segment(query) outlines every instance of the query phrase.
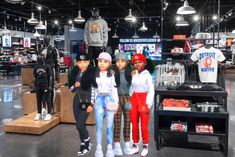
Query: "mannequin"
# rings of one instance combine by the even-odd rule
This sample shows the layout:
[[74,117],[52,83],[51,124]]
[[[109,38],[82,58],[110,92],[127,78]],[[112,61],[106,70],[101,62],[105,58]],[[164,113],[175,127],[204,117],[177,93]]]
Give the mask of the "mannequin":
[[231,47],[232,55],[232,62],[231,60],[233,66],[235,63],[235,39],[233,39],[233,43]]
[[[35,121],[42,120],[47,120],[45,121],[51,120],[51,104],[49,98],[49,93],[50,89],[49,85],[50,83],[51,69],[50,67],[46,65],[45,58],[43,55],[39,55],[37,59],[37,64],[34,69],[35,85],[36,94],[37,100],[37,108],[38,112],[35,117],[34,119]],[[43,104],[43,110],[42,107],[42,102]],[[46,108],[46,103],[47,105],[47,111]]]
[[92,16],[86,23],[84,31],[84,38],[86,46],[88,49],[88,55],[93,64],[97,65],[97,60],[96,60],[101,52],[103,52],[108,42],[108,26],[106,21],[100,17],[98,8],[94,8],[91,10]]
[[50,37],[48,36],[47,35],[44,39],[44,49],[42,51],[43,56],[44,54],[45,59],[45,63],[51,68],[52,74],[50,76],[50,80],[51,80],[49,85],[51,90],[50,93],[50,102],[52,106],[52,111],[54,108],[54,103],[53,105],[54,95],[54,87],[55,81],[59,80],[58,79],[59,71],[59,63],[58,65],[59,59],[59,54],[57,49],[51,46],[50,41]]

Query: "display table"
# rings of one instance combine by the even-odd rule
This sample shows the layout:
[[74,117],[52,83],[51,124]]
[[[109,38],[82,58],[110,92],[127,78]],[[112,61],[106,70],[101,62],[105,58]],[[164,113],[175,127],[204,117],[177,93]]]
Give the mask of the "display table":
[[[165,86],[161,86],[155,89],[155,96],[154,123],[154,135],[157,149],[165,145],[166,141],[166,134],[173,134],[176,136],[183,135],[187,136],[192,135],[215,136],[219,138],[220,145],[226,157],[228,153],[228,148],[229,114],[227,111],[227,91],[206,91],[184,90],[168,90]],[[162,101],[166,98],[176,98],[185,99],[189,100],[194,98],[196,98],[202,101],[206,100],[211,97],[216,98],[220,98],[221,102],[221,107],[219,112],[200,112],[195,109],[193,105],[191,111],[183,111],[163,110]],[[211,123],[214,129],[214,133],[211,134],[207,133],[197,133],[195,129],[195,124],[202,122],[206,122]],[[188,126],[187,132],[170,131],[172,130],[170,128],[173,121],[187,122]],[[184,146],[190,146],[190,141],[189,144],[184,144]],[[202,96],[206,99],[203,100]],[[201,97],[201,99],[198,98]],[[200,146],[201,142],[199,145]]]
[[33,68],[22,67],[24,68],[21,69],[22,83],[24,85],[29,85],[29,86],[33,85],[34,76],[33,75]]
[[[30,114],[37,111],[37,106],[36,93],[25,92],[24,94],[23,92],[22,106],[23,104],[23,114]],[[60,93],[56,93],[56,95],[54,103],[54,111],[55,113],[59,113],[60,111],[60,102],[61,98],[60,97]]]
[[53,116],[52,120],[48,121],[34,121],[34,119],[36,112],[29,114],[17,119],[10,122],[4,125],[4,131],[10,133],[19,133],[30,134],[39,135],[47,131],[60,123],[60,117],[58,116]]
[[[73,101],[74,93],[72,93],[70,92],[68,87],[67,86],[63,86],[59,89],[61,89],[61,105],[60,110],[61,108],[61,115],[60,113],[61,118],[61,122],[68,123],[74,123],[76,122],[74,117],[73,110]],[[96,123],[95,121],[94,112],[91,112],[86,122],[86,124],[90,125],[94,125]]]

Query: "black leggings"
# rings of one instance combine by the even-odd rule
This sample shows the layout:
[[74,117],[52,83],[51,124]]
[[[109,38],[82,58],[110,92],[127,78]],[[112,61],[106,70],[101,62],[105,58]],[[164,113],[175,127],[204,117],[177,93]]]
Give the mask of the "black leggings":
[[48,113],[51,113],[51,105],[49,99],[49,91],[45,91],[46,89],[47,88],[43,88],[39,87],[40,88],[36,88],[36,93],[37,103],[37,107],[38,113],[40,113],[41,115],[42,105],[43,103],[43,108],[46,108],[46,104],[47,106]]
[[74,96],[73,105],[73,109],[74,115],[76,122],[76,127],[79,133],[80,139],[82,144],[83,143],[86,141],[84,140],[89,138],[89,134],[87,129],[86,126],[86,121],[89,115],[90,114],[85,111],[82,111],[80,108],[80,104],[79,99],[77,95]]

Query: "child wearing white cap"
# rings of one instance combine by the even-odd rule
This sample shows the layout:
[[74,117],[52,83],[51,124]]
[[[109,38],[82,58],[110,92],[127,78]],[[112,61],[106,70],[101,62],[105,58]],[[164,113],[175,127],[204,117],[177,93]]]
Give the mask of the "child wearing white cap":
[[111,55],[106,52],[102,52],[97,59],[98,61],[98,69],[96,73],[96,83],[97,81],[96,97],[95,101],[96,101],[94,109],[95,110],[96,126],[96,136],[97,146],[95,154],[95,157],[103,157],[104,155],[102,149],[102,139],[103,119],[105,115],[106,121],[106,126],[107,148],[106,157],[114,157],[114,153],[112,145],[113,141],[113,125],[114,115],[118,108],[118,96],[114,75],[111,73],[110,68],[112,60]]

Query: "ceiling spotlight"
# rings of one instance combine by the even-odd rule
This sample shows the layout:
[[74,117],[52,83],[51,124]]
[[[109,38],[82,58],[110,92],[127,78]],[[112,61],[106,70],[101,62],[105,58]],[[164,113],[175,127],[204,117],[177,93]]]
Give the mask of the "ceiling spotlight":
[[139,29],[141,32],[145,32],[149,30],[148,29],[145,24],[145,22],[143,22],[143,24],[141,28]]
[[71,20],[68,21],[69,24],[73,24],[73,21]]
[[22,20],[20,16],[19,19],[20,22]]
[[218,19],[217,15],[213,15],[212,19],[214,20],[214,21]]
[[176,21],[180,21],[181,19],[180,15],[179,17],[178,15],[176,18]]
[[200,17],[197,15],[196,14],[193,18],[194,21],[199,21]]
[[42,7],[41,6],[37,6],[37,8],[40,12],[42,9]]
[[31,25],[36,25],[40,22],[36,19],[35,20],[34,13],[32,11],[31,16],[31,18],[27,20],[27,23]]
[[48,14],[51,14],[51,10],[48,10]]
[[54,24],[57,25],[59,25],[59,21],[58,20],[54,20]]
[[75,23],[81,24],[85,22],[86,21],[81,15],[81,10],[78,10],[78,18],[77,16],[74,20]]
[[134,23],[136,22],[136,17],[132,15],[132,9],[129,9],[129,14],[123,19],[127,22]]
[[169,4],[168,2],[164,1],[164,6],[163,10],[166,10],[168,8]]
[[195,14],[196,12],[194,8],[190,6],[189,5],[188,0],[185,0],[184,3],[184,5],[177,10],[177,14],[187,15],[191,14]]

